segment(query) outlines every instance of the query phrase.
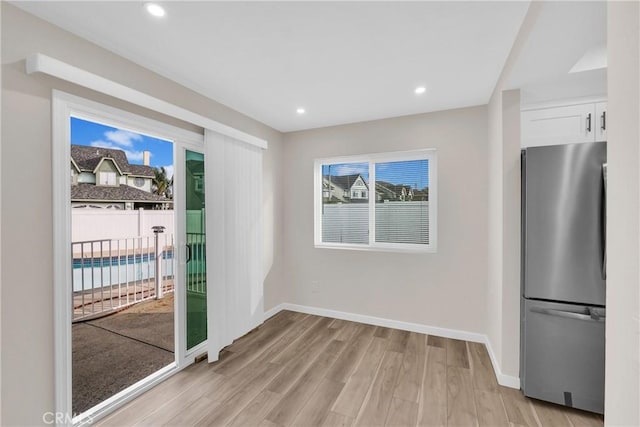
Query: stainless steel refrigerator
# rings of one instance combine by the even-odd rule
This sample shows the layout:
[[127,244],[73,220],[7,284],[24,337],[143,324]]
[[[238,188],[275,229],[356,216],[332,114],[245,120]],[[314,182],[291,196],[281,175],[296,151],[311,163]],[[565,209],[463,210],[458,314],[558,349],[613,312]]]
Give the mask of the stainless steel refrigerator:
[[606,241],[605,217],[606,183],[606,142],[599,142],[526,148],[522,152],[522,290],[521,323],[521,386],[526,396],[599,413],[604,413]]

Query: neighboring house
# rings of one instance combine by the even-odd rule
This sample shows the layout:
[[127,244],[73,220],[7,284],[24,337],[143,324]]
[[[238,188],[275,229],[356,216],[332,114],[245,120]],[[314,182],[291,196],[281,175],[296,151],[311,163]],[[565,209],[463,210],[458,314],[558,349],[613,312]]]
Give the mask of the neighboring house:
[[165,197],[156,195],[152,193],[154,173],[154,168],[149,166],[149,154],[145,151],[144,160],[145,165],[133,165],[129,163],[123,150],[76,145],[71,144],[71,198],[72,208],[85,208],[126,210],[142,208],[147,209],[165,209],[171,207],[173,202]]
[[394,187],[400,187],[383,181],[376,181],[376,201],[380,202],[389,201],[396,201],[398,197]]
[[341,176],[327,175],[323,176],[323,199],[326,203],[330,201],[337,202],[342,202],[349,201],[351,202],[368,200],[368,185],[364,179],[360,174],[354,174]]
[[426,187],[421,190],[415,189],[413,191],[413,200],[416,201],[428,201],[429,199],[429,191],[428,187]]
[[376,181],[376,201],[424,201],[428,200],[428,187],[422,190],[414,189],[410,186],[393,184],[383,181]]
[[[355,174],[351,175],[337,176],[327,175],[323,176],[323,202],[363,202],[368,201],[369,195],[369,188],[368,184],[360,174]],[[376,201],[382,202],[387,201],[424,201],[428,200],[428,188],[420,190],[414,189],[410,186],[393,184],[383,181],[377,181],[375,190],[376,194]]]

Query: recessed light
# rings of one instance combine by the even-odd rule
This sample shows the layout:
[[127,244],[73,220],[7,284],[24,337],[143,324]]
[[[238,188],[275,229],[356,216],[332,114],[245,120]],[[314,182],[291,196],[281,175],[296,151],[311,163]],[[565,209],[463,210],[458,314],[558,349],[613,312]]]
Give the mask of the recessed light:
[[296,111],[297,114],[300,115],[305,114],[306,110],[303,108],[297,108]]
[[161,17],[165,16],[165,10],[163,7],[156,3],[145,3],[145,7],[148,13],[156,17]]
[[426,91],[426,87],[424,86],[419,86],[414,90],[415,94],[419,95],[425,93]]

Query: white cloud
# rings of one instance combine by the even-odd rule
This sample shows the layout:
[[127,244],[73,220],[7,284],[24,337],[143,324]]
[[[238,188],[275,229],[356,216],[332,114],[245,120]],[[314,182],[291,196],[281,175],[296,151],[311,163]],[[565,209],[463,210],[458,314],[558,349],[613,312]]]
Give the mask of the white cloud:
[[[113,142],[99,140],[97,141],[90,142],[90,146],[95,147],[113,149],[118,149],[123,150],[127,158],[130,163],[137,162],[143,162],[143,151],[128,150],[114,144]],[[150,153],[150,157],[153,155]]]
[[[105,140],[99,140],[91,142],[90,145],[94,147],[117,149],[124,151],[127,158],[130,163],[141,163],[143,160],[143,151],[135,150],[134,146],[135,142],[143,141],[143,137],[136,133],[124,130],[118,130],[108,131],[104,133]],[[149,156],[153,156],[151,152]]]
[[[174,171],[174,166],[172,165],[171,165],[162,166],[165,168],[166,174],[168,179],[170,179],[173,177]],[[159,165],[158,168],[160,167]]]
[[96,140],[98,141],[92,141],[89,145],[93,147],[104,148],[106,148],[113,149],[111,148],[120,149],[117,147],[113,144],[112,143],[100,140]]
[[110,142],[117,145],[124,147],[132,147],[135,141],[142,141],[144,138],[140,135],[129,131],[121,130],[117,130],[113,131],[108,131],[104,133],[105,138]]
[[123,150],[125,153],[130,163],[135,162],[142,162],[143,160],[143,152],[141,151],[135,151]]
[[350,164],[339,164],[331,166],[331,174],[337,176],[349,175],[360,174],[368,175],[368,164],[358,163],[354,163]]

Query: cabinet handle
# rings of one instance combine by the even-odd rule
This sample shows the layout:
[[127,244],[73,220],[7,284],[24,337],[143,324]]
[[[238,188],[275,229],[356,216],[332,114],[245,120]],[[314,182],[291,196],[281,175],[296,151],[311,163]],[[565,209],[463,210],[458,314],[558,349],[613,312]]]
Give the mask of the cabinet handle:
[[590,112],[587,116],[586,123],[587,121],[587,127],[586,129],[590,134],[591,130],[591,119],[592,115]]
[[606,111],[603,111],[602,115],[601,116],[601,130],[606,130]]

